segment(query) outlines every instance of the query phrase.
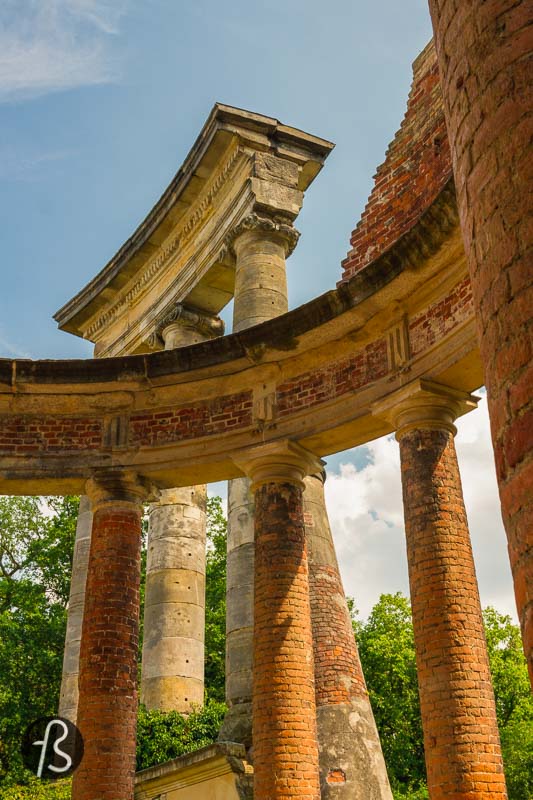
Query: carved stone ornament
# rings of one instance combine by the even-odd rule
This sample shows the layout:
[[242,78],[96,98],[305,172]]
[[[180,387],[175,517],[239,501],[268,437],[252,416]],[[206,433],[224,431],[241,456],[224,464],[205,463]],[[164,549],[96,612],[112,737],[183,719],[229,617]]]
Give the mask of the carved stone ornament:
[[299,231],[291,224],[282,219],[278,219],[259,215],[254,212],[245,217],[228,235],[226,239],[227,245],[234,253],[233,244],[238,237],[243,233],[247,231],[262,231],[268,234],[274,233],[286,241],[286,257],[290,256],[294,250],[299,239],[300,235]]
[[181,303],[176,303],[157,325],[154,336],[162,340],[162,333],[166,327],[173,323],[180,322],[185,327],[194,328],[203,333],[210,338],[215,338],[224,334],[224,321],[218,317],[212,316],[187,307]]

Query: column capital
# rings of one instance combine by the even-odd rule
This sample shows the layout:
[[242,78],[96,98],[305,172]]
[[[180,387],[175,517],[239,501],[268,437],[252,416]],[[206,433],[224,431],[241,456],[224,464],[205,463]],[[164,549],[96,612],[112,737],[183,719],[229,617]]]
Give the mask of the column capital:
[[206,313],[180,303],[176,303],[159,318],[155,320],[155,328],[146,341],[149,347],[154,350],[166,349],[193,344],[224,335],[224,322],[220,317]]
[[251,487],[253,491],[262,485],[270,482],[283,483],[293,483],[304,489],[303,479],[307,476],[316,473],[320,473],[325,463],[318,457],[295,442],[285,439],[256,446],[233,458],[234,462],[252,482]]
[[372,410],[373,415],[385,419],[391,423],[395,429],[398,441],[409,431],[418,428],[446,430],[455,435],[457,430],[454,424],[455,419],[475,409],[480,398],[466,392],[425,379],[418,379],[396,391],[384,400],[373,405]]
[[99,509],[108,505],[127,504],[140,505],[144,503],[157,500],[160,492],[152,482],[134,472],[128,470],[110,471],[96,472],[87,482],[85,491],[91,502],[93,513]]
[[283,244],[285,248],[285,257],[291,255],[295,248],[300,236],[299,231],[294,227],[289,219],[283,217],[271,216],[265,213],[259,214],[253,211],[232,229],[226,238],[226,245],[236,255],[236,242],[245,234],[255,234],[255,238],[273,239],[277,242]]

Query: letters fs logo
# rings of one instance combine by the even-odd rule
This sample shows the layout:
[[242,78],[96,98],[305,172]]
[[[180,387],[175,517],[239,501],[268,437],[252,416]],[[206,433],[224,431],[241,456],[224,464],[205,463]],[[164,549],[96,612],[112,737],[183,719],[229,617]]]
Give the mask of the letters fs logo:
[[83,755],[83,742],[80,732],[73,723],[63,717],[42,717],[30,725],[25,734],[21,750],[25,766],[38,777],[44,780],[61,778],[71,775],[80,763]]

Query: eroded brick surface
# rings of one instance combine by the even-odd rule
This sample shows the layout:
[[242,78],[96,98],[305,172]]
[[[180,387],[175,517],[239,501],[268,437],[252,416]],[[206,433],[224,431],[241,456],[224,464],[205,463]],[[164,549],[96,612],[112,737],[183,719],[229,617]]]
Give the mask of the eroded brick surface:
[[447,431],[423,429],[408,432],[400,440],[401,469],[410,585],[428,786],[432,800],[493,800],[506,798],[506,794],[495,709],[477,584],[453,436]]
[[387,151],[385,160],[376,173],[374,187],[362,216],[351,238],[351,249],[343,263],[343,280],[347,280],[385,251],[415,224],[425,209],[429,207],[451,175],[451,162],[442,102],[442,97],[434,48],[430,43],[413,64],[413,83],[409,95],[406,113],[399,130]]
[[253,732],[254,750],[254,800],[278,800],[292,798],[300,800],[320,800],[313,655],[309,595],[308,569],[301,489],[294,485],[269,483],[258,488],[255,495],[255,523],[256,539],[255,556]]
[[519,613],[532,682],[533,678],[533,527],[531,523],[533,496],[533,410],[531,361],[533,353],[533,290],[531,200],[532,165],[531,142],[533,136],[531,62],[529,55],[533,45],[530,4],[519,0],[468,0],[430,0],[453,162],[462,230],[468,259],[484,370],[503,515],[509,543]]
[[84,757],[74,776],[73,800],[132,800],[134,782],[137,703],[137,658],[139,619],[140,552],[141,546],[140,509],[130,504],[109,509],[97,509],[94,514],[87,580],[84,618],[80,654],[78,724],[85,743]]

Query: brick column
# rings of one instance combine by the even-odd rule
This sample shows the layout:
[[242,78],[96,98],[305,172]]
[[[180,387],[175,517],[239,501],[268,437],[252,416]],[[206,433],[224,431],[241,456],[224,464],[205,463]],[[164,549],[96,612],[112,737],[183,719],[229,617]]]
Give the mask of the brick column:
[[[205,578],[206,512],[207,488],[204,484],[161,491],[158,502],[150,506],[148,537],[141,680],[141,700],[148,708],[187,713],[204,703]],[[166,350],[202,342],[222,334],[224,327],[222,320],[177,304],[158,324],[156,336],[163,340]]]
[[507,797],[502,763],[494,697],[489,669],[479,596],[454,441],[456,417],[475,407],[476,398],[426,381],[418,381],[398,392],[388,401],[390,418],[394,420],[400,447],[406,538],[418,677],[429,793],[432,800],[500,800]]
[[238,464],[251,479],[255,500],[255,540],[253,676],[254,800],[320,800],[314,673],[307,555],[302,496],[305,474],[320,469],[320,460],[292,442],[277,442],[258,447]]
[[[226,653],[226,700],[228,710],[220,732],[219,739],[240,742],[250,747],[252,738],[251,704],[252,698],[253,578],[254,570],[254,503],[248,478],[229,480],[228,491]],[[272,219],[252,214],[244,220],[232,234],[231,243],[236,259],[233,323],[233,330],[237,332],[270,319],[288,311],[288,302],[285,259],[297,242],[298,233],[290,224],[276,223]]]
[[507,533],[517,606],[533,686],[533,373],[533,274],[531,264],[531,161],[530,146],[532,113],[531,92],[531,4],[507,0],[429,0],[432,15],[463,237],[470,271],[487,392],[503,518]]
[[318,739],[319,745],[321,793],[322,800],[393,800],[380,742],[363,675],[338,565],[324,498],[324,472],[305,478],[304,513],[308,553],[310,597],[315,673]]
[[73,777],[72,800],[132,800],[134,784],[137,702],[137,666],[142,503],[148,498],[148,487],[135,475],[115,473],[98,476],[88,482],[87,491],[93,510],[93,522],[80,653],[78,725],[84,740],[84,757]]

